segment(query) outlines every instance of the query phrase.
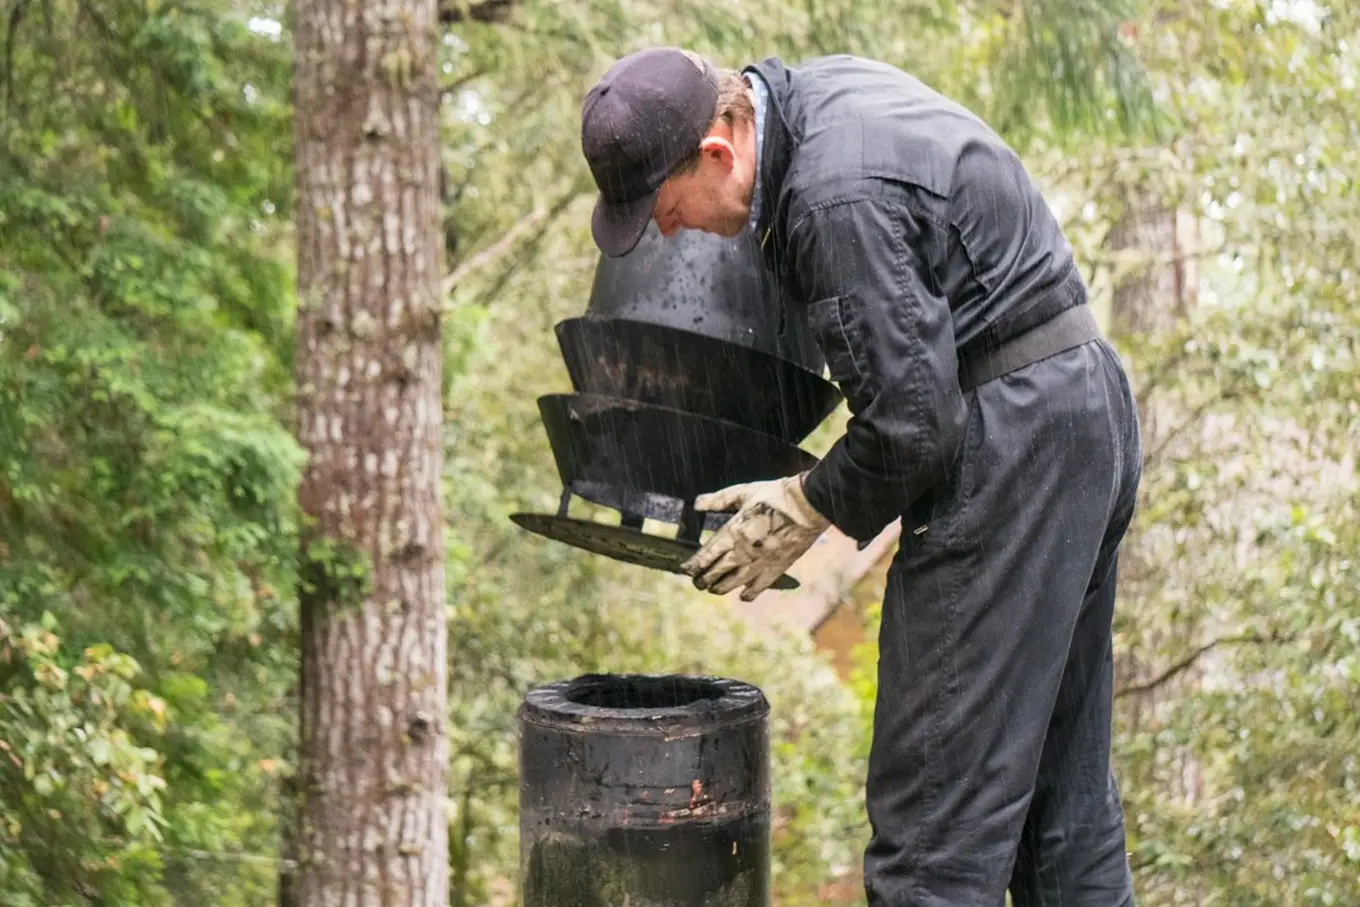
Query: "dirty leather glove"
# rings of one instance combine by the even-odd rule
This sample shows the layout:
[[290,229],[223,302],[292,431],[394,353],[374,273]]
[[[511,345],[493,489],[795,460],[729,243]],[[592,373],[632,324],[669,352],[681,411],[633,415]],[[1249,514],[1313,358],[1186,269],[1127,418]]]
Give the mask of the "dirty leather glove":
[[695,587],[721,595],[744,586],[741,600],[749,602],[775,582],[812,544],[829,527],[830,522],[810,505],[803,492],[801,474],[776,480],[739,484],[695,498],[695,510],[714,512],[737,511],[680,569],[693,578]]

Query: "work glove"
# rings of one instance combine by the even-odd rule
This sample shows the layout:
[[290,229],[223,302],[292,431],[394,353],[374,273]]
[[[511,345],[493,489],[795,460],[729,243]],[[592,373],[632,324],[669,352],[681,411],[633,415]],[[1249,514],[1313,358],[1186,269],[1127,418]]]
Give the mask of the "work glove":
[[681,571],[691,576],[696,587],[721,595],[745,586],[740,598],[748,602],[772,585],[812,544],[830,525],[830,521],[810,505],[802,489],[803,474],[779,479],[739,484],[697,497],[693,505],[697,511],[736,513],[697,552],[680,566]]

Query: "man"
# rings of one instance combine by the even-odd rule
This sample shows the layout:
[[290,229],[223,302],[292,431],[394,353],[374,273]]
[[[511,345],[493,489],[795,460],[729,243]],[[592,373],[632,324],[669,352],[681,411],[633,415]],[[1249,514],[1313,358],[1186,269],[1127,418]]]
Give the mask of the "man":
[[873,833],[863,860],[869,904],[896,907],[999,907],[1009,887],[1016,907],[1121,907],[1133,904],[1120,799],[1109,765],[1112,698],[1112,623],[1118,550],[1134,509],[1142,459],[1136,411],[1121,363],[1095,327],[1069,243],[1015,154],[980,120],[914,78],[882,63],[838,55],[790,66],[773,57],[738,72],[718,72],[693,53],[656,47],[612,66],[583,101],[582,147],[600,192],[591,227],[605,254],[627,255],[652,220],[667,237],[683,227],[731,236],[753,227],[788,305],[802,306],[851,414],[845,434],[807,475],[722,489],[695,502],[703,510],[736,512],[684,567],[699,588],[751,598],[770,585],[830,524],[865,542],[899,516],[903,527],[883,603],[875,726],[867,780],[867,808]]

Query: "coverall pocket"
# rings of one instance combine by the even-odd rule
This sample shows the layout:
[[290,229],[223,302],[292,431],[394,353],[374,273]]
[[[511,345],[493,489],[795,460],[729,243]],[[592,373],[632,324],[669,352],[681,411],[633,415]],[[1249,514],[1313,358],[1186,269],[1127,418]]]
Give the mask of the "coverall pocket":
[[830,379],[841,388],[853,412],[864,402],[868,389],[865,385],[866,373],[856,354],[863,328],[857,316],[857,304],[853,296],[839,295],[814,301],[808,307],[809,325],[827,363]]
[[956,456],[942,481],[926,490],[901,515],[902,541],[899,548],[907,553],[935,551],[942,547],[955,546],[968,540],[967,524],[963,518],[976,489],[978,458],[984,454],[980,448],[986,442],[981,426],[982,418],[974,391],[964,396],[968,411],[966,428]]

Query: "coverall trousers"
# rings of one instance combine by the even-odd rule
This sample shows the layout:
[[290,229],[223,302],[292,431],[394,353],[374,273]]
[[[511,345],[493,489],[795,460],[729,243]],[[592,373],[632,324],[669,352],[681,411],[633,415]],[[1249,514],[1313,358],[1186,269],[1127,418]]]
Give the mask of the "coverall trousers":
[[1132,517],[1142,465],[1136,406],[1118,356],[1104,340],[1095,340],[977,386],[966,394],[969,418],[963,447],[946,482],[921,497],[903,517],[901,543],[890,569],[882,614],[875,723],[867,780],[867,810],[873,832],[864,859],[866,893],[870,907],[1003,907],[1008,887],[1015,907],[1132,907],[1122,805],[1110,765],[1113,669],[1111,631],[1119,547]]

